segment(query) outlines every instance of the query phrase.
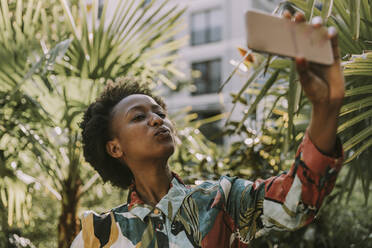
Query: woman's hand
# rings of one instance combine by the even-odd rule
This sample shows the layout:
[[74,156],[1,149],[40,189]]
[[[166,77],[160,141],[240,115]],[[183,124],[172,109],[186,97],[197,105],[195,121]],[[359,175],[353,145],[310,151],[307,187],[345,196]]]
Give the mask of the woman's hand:
[[[334,60],[334,64],[327,66],[308,62],[303,58],[296,58],[296,65],[300,81],[306,95],[309,99],[313,106],[312,119],[308,130],[310,138],[315,145],[322,151],[326,153],[331,153],[333,152],[337,128],[337,120],[344,96],[344,78],[341,67],[340,54],[338,44],[337,33],[335,27],[330,27],[328,30],[328,37],[331,41]],[[322,27],[322,19],[319,17],[314,17],[312,25],[316,28]],[[297,13],[294,17],[294,22],[304,22],[306,17],[301,13]],[[292,17],[289,11],[285,11],[283,15],[285,18],[292,19]]]

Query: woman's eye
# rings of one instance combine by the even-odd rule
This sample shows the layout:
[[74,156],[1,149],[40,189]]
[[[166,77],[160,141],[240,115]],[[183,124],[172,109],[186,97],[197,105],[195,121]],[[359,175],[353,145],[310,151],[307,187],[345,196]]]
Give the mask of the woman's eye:
[[138,114],[134,116],[133,120],[135,121],[139,121],[144,119],[145,117],[145,115],[143,114]]
[[162,118],[165,118],[166,116],[166,114],[159,112],[161,113],[157,113],[158,116]]

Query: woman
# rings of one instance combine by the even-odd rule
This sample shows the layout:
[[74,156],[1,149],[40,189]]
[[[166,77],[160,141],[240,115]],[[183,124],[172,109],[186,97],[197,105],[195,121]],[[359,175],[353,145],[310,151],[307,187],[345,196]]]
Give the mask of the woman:
[[[218,183],[205,183],[193,188],[188,187],[169,169],[168,160],[174,150],[174,128],[167,116],[165,104],[161,99],[152,95],[150,91],[134,83],[109,85],[98,100],[90,105],[81,124],[83,131],[84,154],[87,161],[96,169],[103,179],[123,188],[130,188],[128,202],[104,214],[86,213],[82,220],[82,230],[73,243],[71,247],[246,247],[250,240],[272,229],[293,230],[312,222],[324,198],[332,189],[342,162],[342,150],[340,142],[336,139],[337,119],[344,94],[344,80],[340,66],[340,61],[336,35],[334,29],[330,29],[329,36],[331,40],[335,62],[330,66],[322,66],[308,63],[303,59],[297,57],[296,62],[302,87],[313,106],[311,121],[303,141],[298,150],[295,162],[288,173],[267,179],[253,182],[237,178],[221,177]],[[295,14],[295,22],[305,21],[303,14]],[[290,20],[291,14],[287,12],[283,15]],[[318,22],[313,25],[319,28],[322,23]]]

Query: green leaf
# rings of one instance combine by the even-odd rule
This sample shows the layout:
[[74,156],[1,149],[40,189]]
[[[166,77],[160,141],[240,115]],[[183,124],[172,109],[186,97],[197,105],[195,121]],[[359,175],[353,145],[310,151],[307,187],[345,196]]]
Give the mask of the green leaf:
[[228,83],[229,81],[230,83],[231,79],[239,69],[240,65],[242,64],[249,54],[248,52],[247,52],[235,67],[233,71],[231,72],[227,78],[221,85],[218,91],[219,94]]
[[356,150],[354,152],[344,163],[346,164],[351,162],[352,160],[356,159],[356,158],[370,147],[372,146],[372,138],[371,138],[366,141]]
[[340,133],[344,131],[344,130],[353,126],[357,123],[364,120],[371,119],[372,121],[372,109],[370,110],[359,114],[355,117],[346,121],[339,126],[337,132]]
[[276,81],[281,70],[276,70],[271,76],[265,83],[261,89],[260,93],[259,94],[254,101],[250,106],[250,108],[245,112],[244,116],[240,122],[236,130],[236,132],[239,132],[242,127],[243,126],[245,121],[253,112],[256,108],[258,104],[266,94],[275,82]]
[[323,0],[322,10],[321,12],[321,16],[325,24],[326,22],[327,24],[327,21],[331,14],[332,13],[333,3],[334,0]]
[[253,82],[263,74],[263,71],[265,67],[265,62],[260,62],[257,67],[252,69],[250,75],[250,76],[246,82],[235,96],[235,97],[232,102],[234,104],[226,120],[225,125],[226,127],[229,122],[231,116],[234,111],[236,106],[239,101],[239,100],[243,94],[247,89],[252,82]]
[[289,80],[289,88],[287,97],[288,107],[287,114],[288,112],[288,126],[285,140],[284,149],[284,153],[288,153],[289,143],[293,132],[294,124],[293,122],[294,118],[294,113],[298,110],[301,93],[301,87],[299,83],[297,82],[296,77],[296,70],[295,63],[293,60],[292,63],[290,67]]
[[350,9],[350,20],[351,26],[352,36],[354,40],[358,40],[359,39],[360,23],[360,0],[352,0],[354,1],[349,1]]
[[354,88],[346,90],[345,93],[345,97],[347,97],[359,95],[372,94],[372,83],[367,83],[367,85]]
[[[154,86],[156,82],[162,82],[171,88],[175,88],[172,81],[168,76],[167,66],[173,58],[170,54],[177,51],[184,43],[183,37],[174,41],[168,39],[176,36],[181,31],[180,24],[180,19],[185,10],[175,6],[170,6],[165,12],[163,6],[169,5],[168,1],[163,1],[157,5],[153,1],[147,5],[143,5],[144,1],[128,0],[114,2],[116,9],[113,16],[104,19],[109,1],[105,1],[99,26],[89,25],[84,1],[81,1],[83,19],[78,16],[74,16],[68,5],[61,0],[67,20],[74,34],[74,39],[66,55],[70,59],[58,64],[55,70],[68,76],[74,76],[96,80],[101,78],[112,79],[126,75],[137,76],[134,72],[140,70],[147,74],[147,82]],[[97,12],[98,5],[93,2],[92,11],[93,25],[97,20],[93,18]]]
[[341,110],[340,111],[340,116],[343,116],[350,113],[354,111],[360,110],[366,107],[372,106],[372,96],[368,96],[360,100],[356,100],[342,106]]
[[306,20],[310,22],[312,19],[314,11],[316,1],[314,0],[307,0],[307,6],[305,16]]
[[351,138],[347,140],[344,144],[344,150],[347,151],[351,149],[355,146],[358,145],[370,136],[372,135],[372,126],[366,128],[355,135]]

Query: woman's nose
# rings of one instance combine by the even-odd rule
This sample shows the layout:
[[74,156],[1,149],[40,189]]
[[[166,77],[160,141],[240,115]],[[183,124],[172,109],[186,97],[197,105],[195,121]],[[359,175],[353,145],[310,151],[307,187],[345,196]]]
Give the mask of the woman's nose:
[[152,115],[149,121],[150,126],[161,126],[163,124],[163,120],[160,116],[156,114],[152,114]]

